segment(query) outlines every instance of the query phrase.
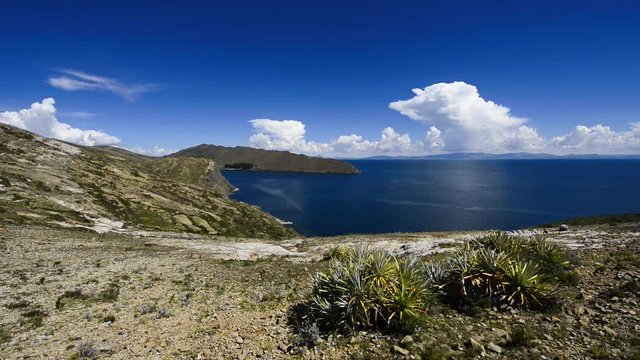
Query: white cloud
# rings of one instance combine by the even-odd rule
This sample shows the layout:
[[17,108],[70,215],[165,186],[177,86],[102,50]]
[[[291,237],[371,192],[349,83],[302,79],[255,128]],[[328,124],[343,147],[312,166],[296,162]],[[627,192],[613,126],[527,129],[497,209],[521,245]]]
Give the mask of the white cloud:
[[435,126],[431,126],[425,137],[425,149],[427,150],[436,151],[442,148],[444,144],[441,136],[442,132]]
[[599,124],[591,127],[582,125],[576,126],[574,131],[566,135],[550,138],[549,145],[561,153],[574,153],[578,154],[593,153],[625,154],[640,153],[640,122],[631,123],[631,128],[629,131],[617,132],[608,127]]
[[422,89],[413,89],[414,96],[410,99],[391,102],[388,106],[413,120],[431,126],[425,135],[424,148],[426,152],[441,151],[451,152],[462,151],[470,151],[500,153],[524,151],[529,152],[547,152],[557,154],[573,153],[578,154],[590,153],[609,154],[631,154],[640,152],[640,123],[633,123],[629,131],[617,132],[606,126],[600,125],[591,126],[579,125],[569,134],[548,139],[541,136],[536,129],[527,125],[527,119],[513,115],[509,108],[482,98],[475,86],[462,82],[432,84]]
[[536,130],[526,126],[527,119],[512,115],[509,108],[483,99],[475,86],[462,82],[439,83],[428,86],[423,89],[413,89],[414,97],[407,100],[401,100],[390,103],[389,107],[418,122],[431,126],[427,136],[427,147],[448,151],[475,151],[502,152],[518,150],[534,150],[539,149],[542,141]]
[[100,90],[114,93],[129,101],[133,101],[141,94],[157,89],[157,86],[152,84],[126,84],[115,79],[94,75],[79,71],[73,70],[62,70],[60,76],[51,77],[46,81],[52,86],[64,90],[71,91],[86,90],[91,91]]
[[81,145],[93,146],[98,145],[116,145],[120,144],[120,139],[97,130],[83,130],[75,128],[68,124],[60,122],[56,117],[55,99],[51,98],[46,98],[41,102],[36,102],[32,104],[30,108],[17,111],[10,111],[0,112],[0,122],[15,126],[22,129],[33,132],[42,136],[49,137]]
[[270,150],[281,150],[310,155],[331,156],[368,156],[380,154],[397,155],[405,155],[409,153],[415,153],[421,145],[412,144],[409,134],[398,134],[391,126],[382,130],[380,140],[365,140],[362,136],[354,134],[350,135],[341,135],[334,141],[323,143],[306,140],[305,136],[306,132],[304,123],[296,120],[255,119],[248,122],[252,124],[254,133],[249,139],[249,144],[254,147]]
[[155,146],[151,148],[144,148],[142,147],[138,146],[134,148],[124,148],[127,150],[140,154],[148,156],[159,157],[171,154],[176,152],[176,150],[167,149],[163,147],[159,146]]

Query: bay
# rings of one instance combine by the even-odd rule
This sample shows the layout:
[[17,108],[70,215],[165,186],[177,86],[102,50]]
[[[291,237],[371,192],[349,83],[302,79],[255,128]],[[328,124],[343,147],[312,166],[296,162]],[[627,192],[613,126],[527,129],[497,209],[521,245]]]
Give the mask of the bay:
[[307,236],[325,236],[354,233],[372,233],[495,229],[508,230],[541,224],[579,216],[640,212],[640,161],[636,160],[553,160],[350,160],[363,173],[355,175],[227,171],[223,175],[240,190],[233,194],[232,198],[257,206],[283,220],[292,222],[294,229]]

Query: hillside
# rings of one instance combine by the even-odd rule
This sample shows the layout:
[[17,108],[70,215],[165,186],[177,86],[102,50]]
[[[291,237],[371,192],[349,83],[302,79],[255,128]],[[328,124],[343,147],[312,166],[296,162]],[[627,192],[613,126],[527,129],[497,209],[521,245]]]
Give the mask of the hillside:
[[246,147],[230,147],[202,144],[197,146],[181,150],[170,156],[175,157],[187,157],[211,159],[222,166],[226,169],[236,169],[262,171],[305,172],[355,174],[360,172],[351,164],[343,161],[305,156],[284,151],[279,151],[265,150]]
[[221,175],[215,162],[205,159],[183,158],[151,158],[120,149],[104,147],[83,147],[43,137],[6,125],[0,125],[0,222],[19,224],[39,224],[62,227],[83,227],[101,231],[154,230],[265,238],[286,238],[294,235],[293,231],[281,225],[278,220],[255,207],[228,199],[227,196],[233,188]]

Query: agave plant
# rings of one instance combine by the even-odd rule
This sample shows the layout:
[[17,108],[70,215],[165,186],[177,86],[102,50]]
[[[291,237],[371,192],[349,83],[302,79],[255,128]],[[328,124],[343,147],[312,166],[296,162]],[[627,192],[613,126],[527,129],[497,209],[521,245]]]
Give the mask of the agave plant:
[[456,253],[447,261],[446,268],[449,275],[449,281],[446,287],[448,288],[449,295],[454,295],[458,293],[462,296],[477,295],[483,281],[482,276],[473,265],[473,259],[475,256],[475,251],[471,251],[461,250]]
[[543,302],[547,300],[554,292],[554,288],[545,282],[539,271],[537,266],[530,262],[526,262],[517,260],[510,263],[503,271],[501,284],[504,288],[505,296],[505,300],[513,305],[525,307],[543,306]]
[[511,255],[516,257],[524,251],[525,251],[528,245],[528,241],[521,237],[509,235],[505,232],[496,232],[486,236],[476,239],[471,242],[474,249],[486,248],[495,250],[500,253]]
[[431,291],[425,279],[423,265],[414,258],[398,258],[387,252],[363,247],[359,247],[351,251],[344,261],[334,261],[328,271],[318,273],[313,279],[313,292],[308,304],[313,320],[324,329],[343,329],[354,330],[363,328],[406,327],[407,324],[412,323],[424,312],[432,299]]
[[536,237],[531,243],[531,253],[536,262],[538,262],[545,272],[547,272],[551,275],[554,275],[562,271],[570,265],[567,252],[558,245],[546,240],[542,237]]
[[363,264],[367,269],[367,280],[370,281],[372,287],[375,287],[383,289],[387,288],[393,280],[397,269],[396,259],[387,252],[379,251],[371,251],[367,256],[363,257]]
[[476,285],[479,286],[485,295],[491,296],[501,288],[501,283],[500,279],[502,271],[509,262],[509,257],[505,253],[501,253],[493,249],[483,247],[475,251],[472,261],[473,272],[475,275],[476,281]]
[[342,260],[346,258],[349,254],[349,252],[347,248],[343,246],[339,245],[334,245],[336,246],[332,246],[325,252],[324,257],[325,260],[330,259],[338,260]]
[[443,284],[444,286],[448,280],[449,274],[445,267],[439,264],[429,263],[431,264],[426,264],[423,268],[423,272],[424,280],[429,287],[436,289],[442,288]]

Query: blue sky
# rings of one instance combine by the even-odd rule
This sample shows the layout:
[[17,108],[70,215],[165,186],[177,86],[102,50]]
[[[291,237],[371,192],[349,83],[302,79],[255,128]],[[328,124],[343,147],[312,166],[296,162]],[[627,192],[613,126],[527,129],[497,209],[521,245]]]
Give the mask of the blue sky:
[[[87,136],[66,135],[67,129],[99,130],[119,140],[119,146],[147,151],[155,147],[178,149],[202,143],[257,146],[327,156],[401,155],[453,151],[521,151],[571,153],[640,153],[640,6],[632,1],[539,1],[526,3],[513,1],[403,1],[236,1],[223,3],[199,1],[145,1],[129,2],[21,1],[0,4],[3,20],[0,24],[0,121],[26,126],[28,122],[11,114],[51,97],[56,103],[41,105],[36,121],[65,123],[71,126],[42,134],[87,144]],[[412,92],[415,87],[424,90],[420,97]]]

